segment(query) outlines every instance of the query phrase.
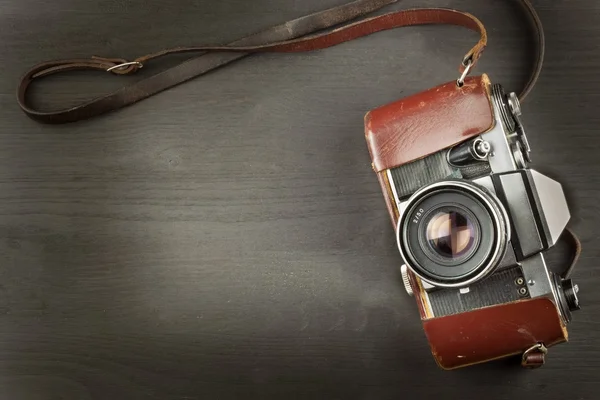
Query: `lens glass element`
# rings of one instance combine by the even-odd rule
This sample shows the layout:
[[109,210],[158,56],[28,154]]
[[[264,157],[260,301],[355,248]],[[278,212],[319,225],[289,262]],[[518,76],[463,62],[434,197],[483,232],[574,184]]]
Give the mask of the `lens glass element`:
[[426,229],[426,238],[429,245],[438,255],[449,260],[454,260],[463,256],[473,250],[476,240],[476,231],[471,220],[468,216],[458,210],[439,211],[430,219]]

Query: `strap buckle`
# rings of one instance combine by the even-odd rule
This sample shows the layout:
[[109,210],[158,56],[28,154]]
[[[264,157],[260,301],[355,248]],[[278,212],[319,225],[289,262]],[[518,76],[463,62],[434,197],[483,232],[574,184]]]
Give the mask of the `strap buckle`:
[[521,363],[523,367],[528,368],[538,368],[542,366],[545,362],[545,356],[548,352],[548,348],[542,343],[537,343],[529,348],[523,353]]
[[143,68],[143,64],[140,62],[136,61],[133,61],[129,62],[125,62],[111,67],[105,70],[108,72],[119,73],[118,71],[122,71],[128,68],[125,67],[134,66],[135,66],[135,69],[139,69]]

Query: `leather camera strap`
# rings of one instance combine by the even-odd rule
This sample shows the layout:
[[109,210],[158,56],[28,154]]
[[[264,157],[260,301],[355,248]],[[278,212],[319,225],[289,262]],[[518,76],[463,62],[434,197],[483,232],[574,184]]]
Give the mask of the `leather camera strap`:
[[[450,9],[436,8],[409,9],[363,19],[356,22],[348,22],[394,3],[399,0],[359,0],[351,3],[299,18],[236,41],[226,46],[178,47],[139,57],[131,61],[115,58],[92,57],[88,59],[70,59],[46,62],[36,65],[24,75],[18,87],[17,100],[22,110],[30,117],[39,122],[56,124],[80,121],[104,114],[130,105],[253,53],[264,52],[280,52],[285,53],[304,52],[322,49],[385,30],[406,26],[433,24],[446,24],[462,26],[480,33],[480,41],[463,57],[459,70],[465,77],[475,65],[487,43],[487,33],[482,23],[471,14]],[[75,70],[98,70],[120,75],[131,74],[141,69],[146,63],[166,56],[181,53],[200,53],[196,57],[109,94],[70,108],[56,111],[42,111],[34,109],[27,101],[28,88],[34,80],[53,74]],[[541,71],[544,55],[544,35],[542,25],[529,0],[519,0],[529,18],[536,40],[536,55],[530,77],[520,95],[521,101],[531,91]],[[316,33],[337,26],[335,30]]]

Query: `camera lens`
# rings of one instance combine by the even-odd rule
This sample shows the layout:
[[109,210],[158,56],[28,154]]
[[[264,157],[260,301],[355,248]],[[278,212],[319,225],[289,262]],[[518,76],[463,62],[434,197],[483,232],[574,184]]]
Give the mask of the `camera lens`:
[[424,280],[436,286],[445,287],[458,287],[465,286],[486,276],[494,270],[504,254],[509,236],[509,228],[506,212],[500,202],[491,194],[484,189],[470,182],[455,180],[435,183],[419,190],[408,200],[397,227],[397,237],[399,249],[406,264],[413,272]]
[[426,238],[429,245],[438,255],[450,260],[455,260],[459,259],[470,252],[474,248],[476,231],[470,218],[464,213],[459,210],[437,211],[429,221],[426,228]]

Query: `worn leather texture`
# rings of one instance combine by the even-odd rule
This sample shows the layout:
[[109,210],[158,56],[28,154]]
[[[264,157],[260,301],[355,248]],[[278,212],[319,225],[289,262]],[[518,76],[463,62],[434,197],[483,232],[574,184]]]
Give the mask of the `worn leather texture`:
[[432,353],[440,367],[447,369],[452,369],[521,353],[537,343],[544,343],[547,347],[567,341],[568,337],[555,305],[549,298],[537,298],[484,308],[464,313],[424,320],[423,326],[431,347]]
[[369,112],[365,117],[365,135],[375,171],[379,172],[402,165],[429,155],[491,129],[493,125],[493,114],[490,93],[490,80],[485,74],[480,76],[467,78],[463,86],[459,88],[455,82],[450,82],[413,95]]

